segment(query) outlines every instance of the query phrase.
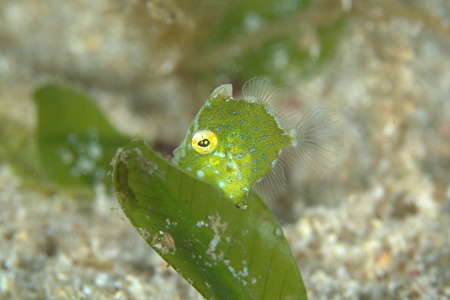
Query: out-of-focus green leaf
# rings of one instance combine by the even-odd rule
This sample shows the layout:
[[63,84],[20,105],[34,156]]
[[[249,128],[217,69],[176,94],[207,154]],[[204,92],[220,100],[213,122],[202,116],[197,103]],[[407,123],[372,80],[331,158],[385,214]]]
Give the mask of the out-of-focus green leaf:
[[246,1],[235,1],[230,5],[230,9],[226,12],[222,22],[215,30],[211,37],[213,43],[219,43],[232,37],[250,31],[254,30],[265,24],[270,24],[273,22],[281,21],[293,15],[297,12],[306,8],[313,1],[309,0],[298,0],[294,1],[290,0],[268,0],[264,1],[256,0],[250,0]]
[[64,186],[91,186],[98,181],[102,181],[110,186],[109,180],[104,179],[110,167],[110,162],[117,148],[127,143],[130,139],[118,133],[109,123],[91,99],[71,89],[55,84],[50,84],[37,89],[34,95],[38,113],[38,124],[37,128],[39,153],[45,177],[49,180]]
[[329,1],[293,0],[275,0],[261,1],[251,0],[233,2],[220,23],[210,34],[211,38],[205,40],[201,45],[203,62],[211,68],[210,72],[205,72],[209,75],[214,74],[237,74],[241,78],[250,78],[262,73],[276,83],[285,83],[313,73],[319,69],[332,55],[338,43],[345,19],[342,9]]
[[11,166],[15,173],[23,179],[28,182],[35,176],[39,169],[36,147],[37,148],[35,139],[33,139],[32,134],[28,128],[16,121],[7,117],[0,115],[0,139],[2,143],[0,147],[0,164],[7,163]]
[[207,299],[307,299],[306,293],[298,266],[292,256],[281,227],[263,201],[255,193],[250,193],[246,210],[237,209],[231,202],[224,198],[212,187],[180,171],[157,155],[142,141],[134,141],[119,151],[113,163],[113,178],[116,194],[123,210],[128,218],[146,242]]

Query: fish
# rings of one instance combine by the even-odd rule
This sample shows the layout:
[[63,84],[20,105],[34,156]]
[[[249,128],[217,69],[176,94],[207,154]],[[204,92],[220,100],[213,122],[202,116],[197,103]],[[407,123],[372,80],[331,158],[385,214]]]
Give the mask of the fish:
[[334,162],[334,158],[342,144],[342,133],[340,122],[333,113],[323,108],[312,109],[299,120],[293,120],[293,110],[287,106],[288,89],[273,87],[266,77],[254,77],[245,83],[242,89],[242,98],[238,99],[233,98],[232,84],[223,84],[216,88],[208,98],[193,120],[181,144],[174,150],[172,162],[184,172],[215,187],[223,196],[240,209],[246,209],[248,193],[253,189],[264,200],[272,200],[281,196],[286,188],[285,168],[299,157],[310,166],[323,169]]

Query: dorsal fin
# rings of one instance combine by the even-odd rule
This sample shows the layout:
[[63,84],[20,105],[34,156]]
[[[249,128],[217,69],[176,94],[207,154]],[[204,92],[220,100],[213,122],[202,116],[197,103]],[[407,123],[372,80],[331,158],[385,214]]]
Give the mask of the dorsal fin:
[[264,104],[268,106],[272,111],[278,115],[283,112],[279,110],[285,105],[288,93],[288,88],[274,88],[266,77],[254,77],[245,83],[242,90],[243,95],[245,100],[249,102],[259,102]]
[[231,84],[223,84],[216,88],[211,94],[209,98],[210,99],[217,97],[220,94],[231,98],[233,89]]

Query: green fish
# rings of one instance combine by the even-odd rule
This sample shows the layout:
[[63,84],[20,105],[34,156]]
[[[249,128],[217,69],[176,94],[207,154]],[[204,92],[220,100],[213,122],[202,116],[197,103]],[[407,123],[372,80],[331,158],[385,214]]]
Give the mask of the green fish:
[[286,183],[284,172],[285,166],[299,156],[307,163],[315,168],[324,168],[328,163],[332,163],[332,157],[342,142],[342,136],[338,120],[335,119],[333,114],[324,109],[315,109],[293,124],[292,113],[285,107],[288,89],[272,87],[268,79],[261,77],[255,77],[245,83],[242,91],[243,99],[233,99],[231,84],[225,84],[216,88],[193,120],[182,143],[174,152],[173,162],[183,171],[215,187],[238,208],[246,209],[248,192],[253,188],[264,200],[273,199],[281,195],[285,189]]

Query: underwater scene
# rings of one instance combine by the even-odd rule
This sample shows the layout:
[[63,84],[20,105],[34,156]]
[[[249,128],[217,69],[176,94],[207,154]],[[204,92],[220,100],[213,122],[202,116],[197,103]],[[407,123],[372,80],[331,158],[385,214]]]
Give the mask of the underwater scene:
[[279,0],[257,1],[108,0],[26,1],[0,1],[0,246],[0,299],[450,299],[450,1]]

